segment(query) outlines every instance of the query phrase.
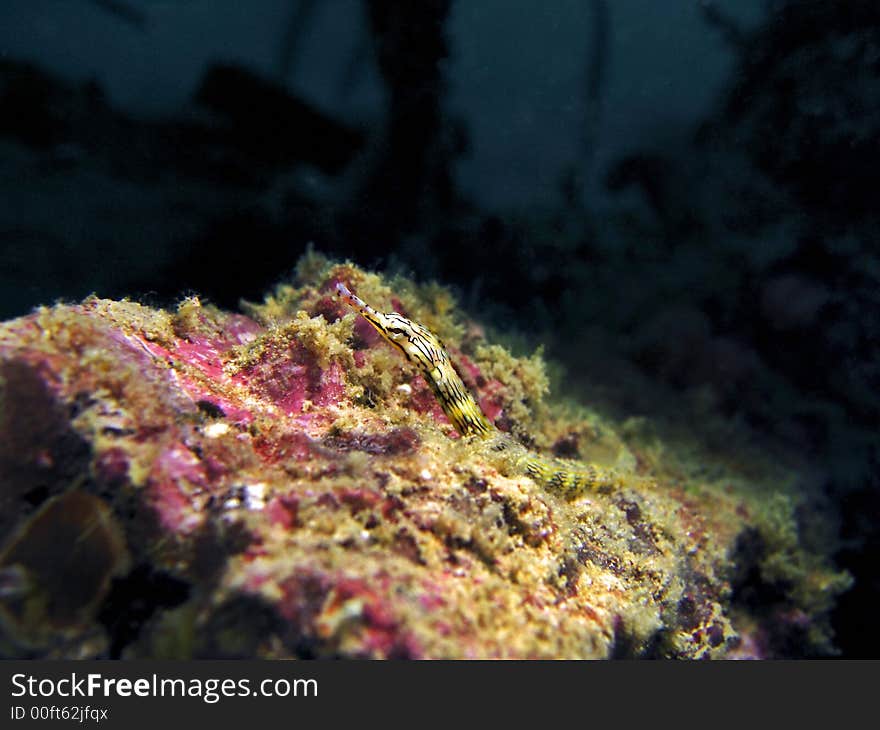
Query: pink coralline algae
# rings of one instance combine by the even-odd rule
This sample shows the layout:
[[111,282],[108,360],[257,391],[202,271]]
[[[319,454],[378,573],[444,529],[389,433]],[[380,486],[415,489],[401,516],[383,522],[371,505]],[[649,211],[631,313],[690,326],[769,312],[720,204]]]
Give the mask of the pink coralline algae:
[[[542,403],[547,381],[539,358],[517,359],[458,322],[444,292],[405,285],[394,295],[381,277],[312,256],[301,263],[297,286],[285,285],[243,315],[224,312],[188,298],[173,312],[99,298],[44,309],[0,325],[0,650],[4,656],[477,658],[481,657],[742,656],[775,651],[754,639],[789,615],[815,654],[830,647],[824,621],[846,579],[800,547],[787,497],[769,506],[730,471],[709,480],[656,447],[656,437],[623,439],[612,424]],[[597,459],[632,472],[618,491],[565,500],[546,492],[525,476],[507,474],[468,438],[458,438],[422,377],[331,295],[337,280],[438,330],[489,419],[536,445],[575,458]],[[777,605],[762,614],[738,603],[734,561],[748,559],[756,574],[780,589]],[[80,544],[89,552],[75,587],[63,557]]]

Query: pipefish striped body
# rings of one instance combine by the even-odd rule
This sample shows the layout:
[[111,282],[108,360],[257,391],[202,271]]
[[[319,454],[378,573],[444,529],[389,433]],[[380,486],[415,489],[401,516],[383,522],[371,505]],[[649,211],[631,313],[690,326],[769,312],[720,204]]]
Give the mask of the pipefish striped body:
[[397,349],[420,370],[432,389],[442,409],[460,435],[474,437],[483,443],[488,454],[494,457],[503,471],[524,474],[545,488],[568,498],[576,497],[590,490],[619,487],[624,482],[618,472],[567,460],[546,458],[532,453],[509,435],[496,428],[484,414],[473,395],[458,375],[441,340],[427,328],[395,312],[385,313],[378,311],[349,290],[345,284],[337,282],[335,286],[337,292],[369,322],[384,339]]

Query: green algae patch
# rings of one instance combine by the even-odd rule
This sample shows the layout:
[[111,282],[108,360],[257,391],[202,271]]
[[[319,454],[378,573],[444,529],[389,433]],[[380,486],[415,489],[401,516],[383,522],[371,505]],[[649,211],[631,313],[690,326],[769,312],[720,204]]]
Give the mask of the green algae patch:
[[[243,303],[244,314],[228,313],[189,297],[173,312],[99,299],[47,309],[0,326],[0,361],[24,363],[40,386],[32,389],[54,413],[52,428],[33,430],[58,451],[56,432],[81,445],[75,468],[98,513],[112,514],[134,563],[187,587],[185,603],[157,600],[132,636],[114,636],[102,587],[78,618],[81,654],[108,644],[121,657],[210,656],[432,658],[547,658],[789,656],[832,652],[828,616],[849,578],[834,571],[826,556],[828,545],[808,537],[797,468],[766,454],[712,450],[634,414],[619,422],[550,388],[549,368],[540,350],[521,358],[487,336],[484,326],[466,316],[443,286],[387,278],[310,252],[300,263],[292,281],[279,284],[262,303]],[[459,435],[420,372],[336,296],[339,282],[379,309],[420,322],[441,338],[462,380],[499,433],[494,438]],[[565,498],[532,480],[495,446],[544,459],[614,471],[615,480]],[[6,498],[12,521],[23,525],[51,495],[22,486]],[[27,482],[40,470],[26,465],[17,472]],[[104,632],[105,643],[85,641]]]

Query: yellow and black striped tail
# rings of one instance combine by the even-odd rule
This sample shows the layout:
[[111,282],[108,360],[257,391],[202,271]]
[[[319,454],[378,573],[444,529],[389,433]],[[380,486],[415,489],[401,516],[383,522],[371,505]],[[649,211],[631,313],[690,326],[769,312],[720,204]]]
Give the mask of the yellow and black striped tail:
[[590,491],[601,491],[622,487],[624,479],[613,469],[605,469],[592,465],[553,459],[546,459],[530,454],[521,461],[521,467],[524,473],[546,489],[566,498],[574,498]]

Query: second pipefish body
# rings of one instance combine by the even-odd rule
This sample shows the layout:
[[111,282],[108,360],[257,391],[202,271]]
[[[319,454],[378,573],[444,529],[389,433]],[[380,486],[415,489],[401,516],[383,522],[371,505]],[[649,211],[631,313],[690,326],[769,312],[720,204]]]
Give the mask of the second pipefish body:
[[541,457],[530,452],[506,433],[500,431],[488,420],[475,399],[454,368],[447,352],[439,338],[427,328],[395,312],[387,313],[380,312],[355,295],[343,283],[336,283],[336,290],[392,345],[421,371],[435,394],[443,410],[461,436],[475,436],[485,441],[487,449],[510,471],[525,474],[546,488],[567,497],[574,497],[588,490],[620,486],[623,480],[617,472],[571,461]]

